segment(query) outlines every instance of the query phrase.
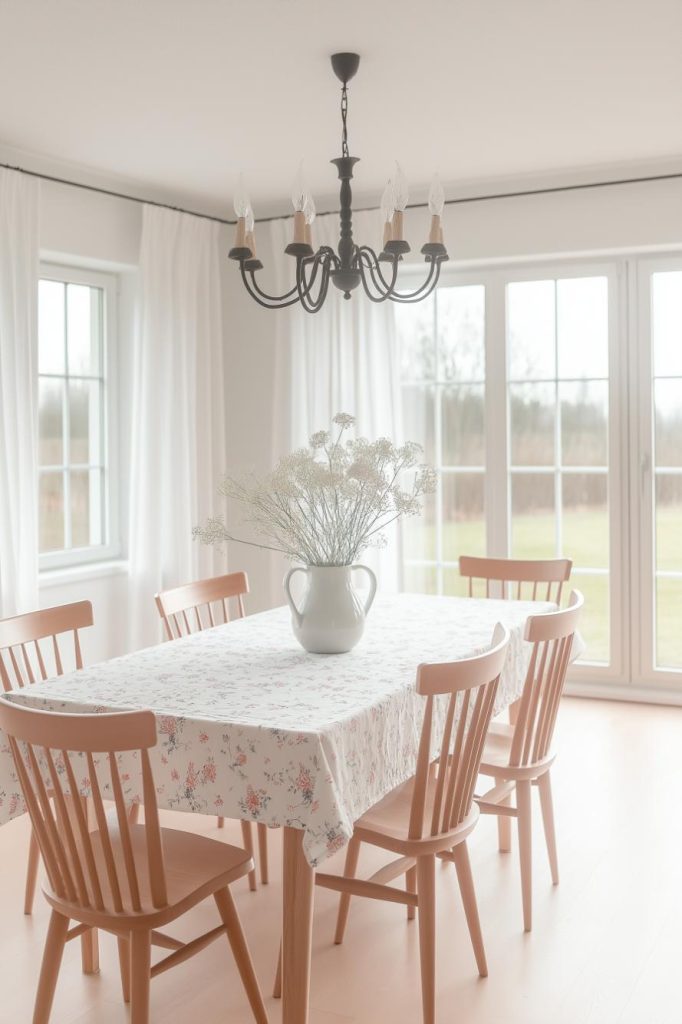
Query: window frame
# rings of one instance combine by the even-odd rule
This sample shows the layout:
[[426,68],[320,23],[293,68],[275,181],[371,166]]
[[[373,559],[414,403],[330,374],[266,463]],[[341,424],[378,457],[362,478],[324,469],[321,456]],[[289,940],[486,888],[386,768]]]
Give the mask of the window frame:
[[[102,437],[103,477],[102,494],[104,543],[100,545],[39,553],[39,573],[44,573],[111,561],[121,556],[119,496],[118,419],[117,369],[116,358],[118,279],[116,275],[97,270],[44,260],[39,265],[39,280],[48,280],[68,284],[91,286],[103,290],[102,340],[102,376],[104,396],[102,407]],[[36,390],[40,375],[36,359]],[[42,468],[38,459],[38,480]]]

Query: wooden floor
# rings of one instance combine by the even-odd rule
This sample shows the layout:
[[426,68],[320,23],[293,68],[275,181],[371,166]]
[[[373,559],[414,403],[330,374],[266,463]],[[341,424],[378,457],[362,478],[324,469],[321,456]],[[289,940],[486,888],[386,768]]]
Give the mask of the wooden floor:
[[[682,1018],[682,709],[566,699],[559,719],[559,756],[554,784],[562,882],[558,888],[551,887],[538,813],[535,824],[534,931],[523,934],[516,844],[510,855],[497,854],[495,820],[484,818],[472,839],[471,852],[491,976],[478,979],[451,865],[438,870],[438,1024],[678,1024]],[[341,948],[332,945],[336,900],[333,893],[317,890],[310,1024],[420,1024],[421,1012],[416,921],[407,925],[404,908],[363,899],[352,904],[346,942]],[[0,1021],[27,1024],[31,1020],[36,971],[46,928],[46,907],[39,896],[33,918],[22,916],[23,867],[27,846],[27,825],[21,820],[0,829]],[[186,965],[159,977],[152,985],[152,1021],[166,1024],[241,1024],[252,1020],[228,950],[219,941]],[[51,1024],[123,1024],[129,1017],[120,997],[115,944],[103,936],[101,975],[87,978],[80,973],[78,942],[67,949]],[[280,1021],[280,1004],[269,997],[279,939],[279,834],[271,832],[272,883],[252,895],[241,882],[235,892],[272,1022]],[[240,830],[233,822],[220,834],[211,818],[167,814],[166,822],[237,842]],[[186,916],[176,933],[182,938],[206,929],[216,911],[207,905]]]

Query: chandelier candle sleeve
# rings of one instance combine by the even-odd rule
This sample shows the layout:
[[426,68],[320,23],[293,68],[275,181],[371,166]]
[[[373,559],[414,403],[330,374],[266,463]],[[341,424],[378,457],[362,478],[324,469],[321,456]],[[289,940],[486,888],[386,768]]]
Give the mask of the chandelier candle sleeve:
[[336,248],[326,245],[313,250],[311,226],[315,218],[315,205],[304,180],[302,164],[298,169],[291,193],[294,214],[293,238],[284,251],[295,260],[295,279],[293,285],[281,295],[266,294],[255,275],[263,266],[255,256],[254,226],[245,220],[250,206],[241,180],[234,200],[238,220],[236,241],[228,256],[239,263],[243,284],[253,299],[265,308],[280,309],[299,304],[310,314],[319,311],[326,301],[330,282],[347,300],[360,285],[371,302],[413,303],[427,297],[437,285],[443,262],[448,259],[439,224],[433,221],[429,240],[421,249],[427,268],[423,283],[412,291],[400,291],[397,286],[399,262],[411,249],[404,237],[404,214],[410,193],[403,170],[397,164],[395,176],[387,185],[382,196],[383,249],[379,255],[368,245],[356,242],[353,233],[352,181],[358,158],[350,155],[347,126],[348,110],[348,84],[358,70],[360,57],[352,53],[336,53],[331,58],[333,71],[341,83],[341,156],[332,160],[339,177],[339,240]]

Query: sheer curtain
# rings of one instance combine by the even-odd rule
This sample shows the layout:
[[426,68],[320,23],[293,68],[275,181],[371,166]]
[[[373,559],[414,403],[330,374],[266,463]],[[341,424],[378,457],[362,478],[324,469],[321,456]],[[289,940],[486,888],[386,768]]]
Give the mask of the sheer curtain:
[[38,220],[39,214],[39,182],[17,172],[0,169],[0,616],[4,617],[37,608],[38,602],[37,449],[37,315],[39,260]]
[[[339,411],[356,416],[356,432],[370,437],[386,436],[398,443],[402,442],[402,428],[399,361],[394,309],[390,302],[374,304],[358,289],[348,301],[331,283],[327,300],[321,311],[311,315],[296,307],[278,314],[277,359],[278,363],[273,450],[275,458],[294,447],[304,445],[313,431],[329,427],[332,417]],[[364,559],[377,573],[381,589],[396,590],[399,583],[399,531],[392,528],[387,531],[387,548],[367,551]],[[277,282],[280,292],[289,289],[292,280],[293,260],[283,252],[291,237],[291,220],[282,219],[271,223],[271,242],[277,265]],[[356,238],[380,243],[382,227],[376,210],[354,214],[353,228]],[[337,245],[339,229],[338,214],[320,216],[314,223],[315,244]],[[281,590],[278,565],[273,578],[273,587]]]
[[215,491],[225,468],[223,345],[218,225],[210,221],[159,208],[145,206],[140,256],[139,308],[134,357],[130,511],[131,641],[133,648],[157,641],[159,634],[154,592],[224,570],[224,556],[191,540],[192,527],[219,509]]

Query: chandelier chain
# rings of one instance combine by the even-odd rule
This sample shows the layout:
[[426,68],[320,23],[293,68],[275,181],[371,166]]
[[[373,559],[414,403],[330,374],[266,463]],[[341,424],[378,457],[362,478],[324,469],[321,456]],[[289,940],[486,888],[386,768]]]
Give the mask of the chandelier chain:
[[344,82],[342,89],[341,106],[342,128],[342,156],[345,158],[349,157],[349,150],[347,136],[348,93],[347,86]]

